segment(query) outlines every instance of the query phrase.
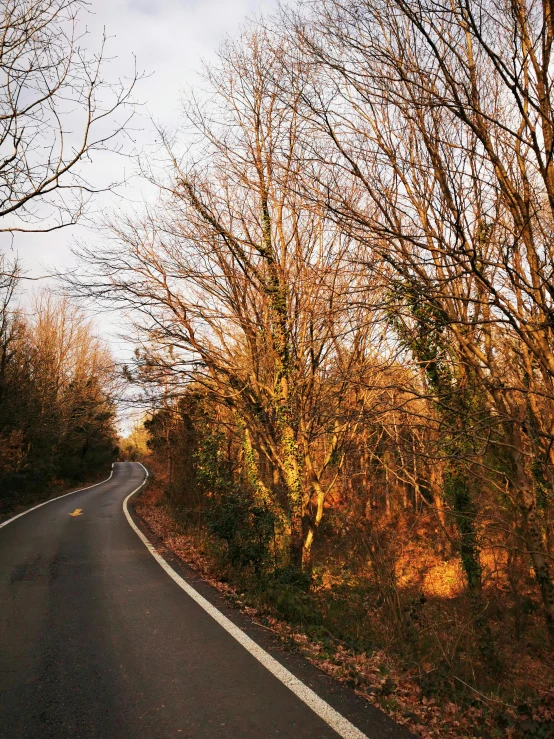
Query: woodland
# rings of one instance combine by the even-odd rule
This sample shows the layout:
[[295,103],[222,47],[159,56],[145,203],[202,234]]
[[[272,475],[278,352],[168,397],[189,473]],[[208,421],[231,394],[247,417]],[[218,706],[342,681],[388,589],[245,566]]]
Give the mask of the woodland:
[[106,346],[96,337],[93,328],[81,310],[66,300],[45,292],[38,293],[30,311],[15,308],[19,278],[16,265],[0,263],[6,274],[0,281],[0,383],[0,514],[44,498],[46,492],[72,484],[105,476],[118,452],[118,439],[114,424],[116,419],[115,392],[118,382],[118,372]]
[[[113,448],[112,366],[76,308],[79,299],[124,312],[137,339],[134,360],[123,368],[128,402],[144,411],[144,420],[121,445],[122,455],[145,462],[154,478],[139,511],[159,534],[272,628],[291,627],[296,645],[311,645],[313,658],[423,736],[554,737],[554,549],[554,8],[548,0],[453,0],[309,0],[284,6],[274,17],[255,20],[221,46],[216,64],[206,65],[200,87],[184,96],[180,131],[158,130],[156,154],[138,157],[140,173],[158,195],[146,207],[105,218],[102,242],[79,246],[80,271],[65,278],[66,303],[42,297],[44,321],[26,321],[14,314],[8,322],[0,414],[3,470],[16,490],[26,460],[40,454],[52,477],[88,474]],[[59,342],[61,320],[73,339]]]

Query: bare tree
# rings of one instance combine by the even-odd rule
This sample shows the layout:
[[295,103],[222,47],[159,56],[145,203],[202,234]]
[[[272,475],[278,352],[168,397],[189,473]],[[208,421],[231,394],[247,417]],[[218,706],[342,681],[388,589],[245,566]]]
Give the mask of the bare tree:
[[[344,456],[342,450],[374,397],[371,384],[361,382],[378,363],[371,325],[351,303],[359,279],[348,258],[352,240],[342,236],[325,217],[325,209],[304,195],[301,123],[296,108],[301,92],[293,86],[282,98],[284,48],[269,35],[257,30],[223,49],[220,67],[206,71],[213,98],[208,107],[192,102],[186,113],[199,144],[185,160],[179,160],[168,143],[167,149],[173,160],[172,181],[159,184],[166,191],[160,208],[141,220],[114,224],[115,247],[100,254],[89,249],[85,257],[106,280],[97,278],[92,292],[122,301],[144,316],[139,328],[145,341],[144,361],[153,377],[158,366],[160,381],[171,375],[181,386],[187,377],[208,387],[215,401],[233,410],[235,427],[260,498],[271,505],[289,538],[291,563],[308,567],[313,539],[324,513],[325,500],[339,478]],[[275,477],[262,474],[264,466],[275,471]]]
[[[553,378],[551,319],[552,238],[551,173],[552,164],[551,43],[549,6],[459,2],[446,9],[433,2],[396,0],[358,3],[332,0],[312,6],[318,14],[293,21],[295,35],[320,72],[316,83],[304,98],[308,117],[318,122],[334,152],[318,156],[329,162],[327,186],[329,208],[339,224],[366,248],[365,262],[390,293],[401,338],[425,371],[427,383],[450,430],[457,489],[463,481],[461,521],[466,528],[477,512],[468,487],[469,460],[476,457],[473,440],[487,441],[494,425],[510,462],[507,475],[515,509],[520,513],[526,545],[534,566],[550,630],[554,634],[554,594],[544,528],[537,511],[537,491],[542,483],[531,472],[542,465],[544,479],[551,479]],[[478,559],[472,554],[467,563],[468,580],[480,581]],[[338,186],[344,171],[358,184],[352,191]],[[468,528],[466,542],[475,537]]]
[[106,77],[105,36],[96,54],[88,53],[82,46],[86,33],[80,20],[87,4],[79,0],[5,0],[0,11],[0,218],[0,232],[49,232],[77,222],[84,212],[88,201],[94,193],[115,186],[111,181],[99,187],[88,180],[81,167],[98,151],[120,152],[124,133],[132,115],[132,92],[137,79],[108,81]]
[[45,292],[37,296],[33,318],[28,317],[14,305],[13,297],[17,284],[16,269],[8,263],[4,270],[13,277],[0,288],[0,457],[0,509],[9,508],[18,503],[31,500],[38,492],[41,496],[53,480],[79,480],[88,475],[96,475],[99,467],[106,467],[113,459],[116,451],[114,399],[118,388],[115,364],[106,347],[95,335],[92,327],[78,308]]

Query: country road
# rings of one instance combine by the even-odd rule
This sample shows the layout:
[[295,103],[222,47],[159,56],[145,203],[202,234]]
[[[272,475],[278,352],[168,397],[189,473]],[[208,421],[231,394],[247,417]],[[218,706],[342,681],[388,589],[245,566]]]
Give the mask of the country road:
[[[0,735],[3,739],[50,738],[161,739],[167,737],[214,738],[221,737],[349,738],[400,739],[411,735],[392,721],[296,655],[285,653],[271,636],[225,604],[210,586],[193,581],[192,585],[224,615],[220,624],[177,581],[181,575],[190,583],[193,576],[183,565],[169,561],[179,575],[169,576],[145,545],[123,510],[124,499],[142,484],[146,473],[139,463],[117,463],[109,480],[36,508],[0,528]],[[259,654],[267,655],[268,664],[284,665],[283,673],[296,676],[294,691],[260,661]],[[223,623],[229,619],[258,646],[244,647]]]

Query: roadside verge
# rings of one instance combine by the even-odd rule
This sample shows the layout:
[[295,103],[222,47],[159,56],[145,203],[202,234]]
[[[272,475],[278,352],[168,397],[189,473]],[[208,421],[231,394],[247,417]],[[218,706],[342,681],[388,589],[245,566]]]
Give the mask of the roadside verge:
[[145,466],[145,481],[124,500],[123,508],[129,524],[158,563],[173,580],[256,659],[342,737],[346,739],[406,739],[413,735],[350,690],[316,668],[301,655],[287,652],[280,640],[242,613],[231,607],[216,589],[201,578],[185,562],[170,551],[133,509],[131,498],[144,487],[148,479]]

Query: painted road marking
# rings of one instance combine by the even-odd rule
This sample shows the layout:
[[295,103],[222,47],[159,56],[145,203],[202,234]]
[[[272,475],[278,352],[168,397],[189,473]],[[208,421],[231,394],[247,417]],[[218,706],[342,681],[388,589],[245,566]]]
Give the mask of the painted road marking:
[[324,721],[343,739],[369,739],[366,735],[333,708],[261,647],[182,578],[154,548],[146,537],[135,524],[128,511],[128,500],[144,486],[148,478],[148,470],[141,464],[145,472],[146,476],[142,484],[127,496],[123,503],[123,509],[129,524],[158,563],[175,582],[218,623],[256,659]]
[[113,475],[114,464],[112,464],[112,470],[108,478],[100,482],[62,495],[43,502],[7,520],[0,524],[0,529],[19,518],[43,506],[60,499],[101,485],[109,481]]
[[78,508],[76,508],[74,512],[68,514],[69,516],[73,516],[73,517],[82,515],[82,509]]

